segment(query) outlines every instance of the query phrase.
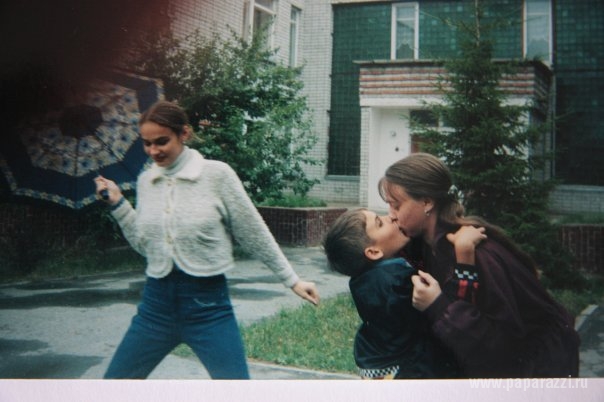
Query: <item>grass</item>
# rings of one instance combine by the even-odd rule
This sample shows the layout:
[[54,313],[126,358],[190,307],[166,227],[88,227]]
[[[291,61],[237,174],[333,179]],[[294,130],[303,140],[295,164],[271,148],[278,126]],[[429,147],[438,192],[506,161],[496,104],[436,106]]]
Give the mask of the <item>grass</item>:
[[551,291],[552,296],[570,312],[575,317],[579,315],[586,307],[592,304],[601,304],[604,300],[604,278],[597,276],[587,278],[589,279],[589,288],[580,290],[555,289]]
[[242,328],[242,334],[249,358],[285,365],[315,369],[333,372],[343,372],[352,373],[356,372],[356,367],[351,353],[355,334],[360,322],[351,298],[347,293],[324,301],[318,306],[304,305],[298,309],[282,311],[276,316]]
[[[322,301],[320,306],[316,307],[305,305],[297,309],[282,311],[278,314],[241,329],[248,356],[252,360],[332,372],[356,373],[352,352],[354,335],[360,322],[349,294],[344,294],[337,297]],[[573,316],[577,316],[588,305],[601,303],[604,299],[604,278],[592,278],[590,288],[582,291],[556,290],[551,292],[554,298],[566,307]],[[192,356],[193,352],[187,346],[182,346],[177,349],[176,353],[182,356]]]

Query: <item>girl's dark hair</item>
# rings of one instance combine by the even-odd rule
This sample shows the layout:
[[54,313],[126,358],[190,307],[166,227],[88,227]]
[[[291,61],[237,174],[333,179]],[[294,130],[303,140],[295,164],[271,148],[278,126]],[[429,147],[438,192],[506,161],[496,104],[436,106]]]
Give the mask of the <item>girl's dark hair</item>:
[[178,135],[182,134],[189,123],[187,114],[182,107],[175,103],[163,100],[160,100],[147,109],[141,116],[139,120],[139,126],[147,122],[152,122],[170,129]]
[[384,176],[380,181],[378,190],[383,199],[396,198],[396,188],[401,187],[415,200],[429,199],[433,201],[436,212],[440,221],[456,229],[464,225],[480,226],[485,227],[488,237],[500,243],[509,250],[528,268],[537,273],[536,265],[532,258],[515,244],[500,227],[492,224],[477,216],[464,216],[464,208],[454,195],[450,195],[450,189],[453,183],[451,173],[445,164],[435,156],[425,153],[414,153],[390,165]]
[[359,275],[367,270],[374,263],[364,255],[365,248],[371,245],[372,241],[367,234],[366,229],[366,217],[364,213],[365,208],[359,208],[345,212],[337,218],[326,234],[323,240],[323,248],[328,260],[328,265],[332,270],[347,276],[354,277]]

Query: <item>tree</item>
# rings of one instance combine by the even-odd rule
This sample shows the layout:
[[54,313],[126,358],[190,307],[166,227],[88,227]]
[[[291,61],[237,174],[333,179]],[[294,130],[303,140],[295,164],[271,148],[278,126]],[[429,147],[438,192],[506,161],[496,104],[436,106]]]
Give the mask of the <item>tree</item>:
[[308,155],[318,138],[311,130],[311,120],[305,97],[301,95],[303,85],[300,79],[301,69],[286,67],[274,61],[275,52],[265,48],[262,34],[256,34],[249,43],[232,35],[231,40],[222,40],[217,37],[205,38],[195,32],[182,43],[165,36],[149,42],[150,57],[145,57],[144,70],[149,74],[162,77],[166,85],[166,97],[175,99],[187,110],[197,136],[197,141],[192,145],[208,158],[225,161],[237,172],[251,198],[258,203],[268,199],[281,199],[287,191],[304,196],[319,180],[307,178],[304,168],[320,162]]
[[538,155],[532,151],[548,128],[547,122],[536,121],[532,104],[518,105],[506,104],[506,96],[499,86],[503,75],[512,73],[522,62],[497,63],[493,61],[493,43],[489,35],[495,26],[483,24],[483,12],[477,0],[473,22],[458,21],[453,25],[459,35],[460,48],[458,57],[444,61],[447,74],[439,78],[437,85],[443,96],[443,103],[427,105],[436,118],[443,123],[446,129],[439,129],[417,121],[411,121],[412,131],[422,138],[422,149],[441,157],[451,169],[456,187],[458,187],[468,214],[480,215],[505,229],[516,242],[535,259],[553,287],[572,287],[582,283],[581,278],[570,268],[570,256],[559,244],[556,227],[550,223],[548,212],[548,198],[554,181],[535,178],[548,155]]

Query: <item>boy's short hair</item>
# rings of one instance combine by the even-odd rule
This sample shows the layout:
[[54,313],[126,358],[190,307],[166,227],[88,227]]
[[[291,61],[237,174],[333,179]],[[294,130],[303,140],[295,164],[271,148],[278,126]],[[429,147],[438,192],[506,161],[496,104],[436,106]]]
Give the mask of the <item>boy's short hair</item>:
[[333,225],[330,227],[323,240],[323,248],[327,258],[329,267],[333,270],[342,274],[352,277],[357,276],[366,271],[374,262],[365,256],[365,249],[373,243],[371,238],[367,235],[366,226],[366,217],[364,208],[355,209],[347,211],[337,218]]

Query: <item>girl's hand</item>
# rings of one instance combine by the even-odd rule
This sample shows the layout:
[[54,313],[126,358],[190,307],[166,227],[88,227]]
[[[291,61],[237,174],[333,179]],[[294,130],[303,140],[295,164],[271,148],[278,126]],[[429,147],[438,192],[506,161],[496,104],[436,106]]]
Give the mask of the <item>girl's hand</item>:
[[457,263],[461,264],[474,265],[475,263],[475,247],[482,241],[487,238],[484,227],[463,226],[456,232],[447,234],[447,240],[454,244]]
[[99,175],[94,180],[96,187],[96,193],[99,198],[102,199],[101,193],[103,190],[107,190],[108,199],[104,199],[108,204],[113,205],[117,204],[123,196],[120,189],[116,183]]
[[414,286],[412,298],[412,304],[417,310],[422,311],[426,310],[438,297],[442,292],[439,283],[429,274],[420,270],[419,270],[417,275],[413,275],[411,279]]
[[291,289],[296,294],[303,299],[308,301],[315,305],[318,305],[320,299],[318,291],[315,284],[311,282],[302,281],[298,281]]

